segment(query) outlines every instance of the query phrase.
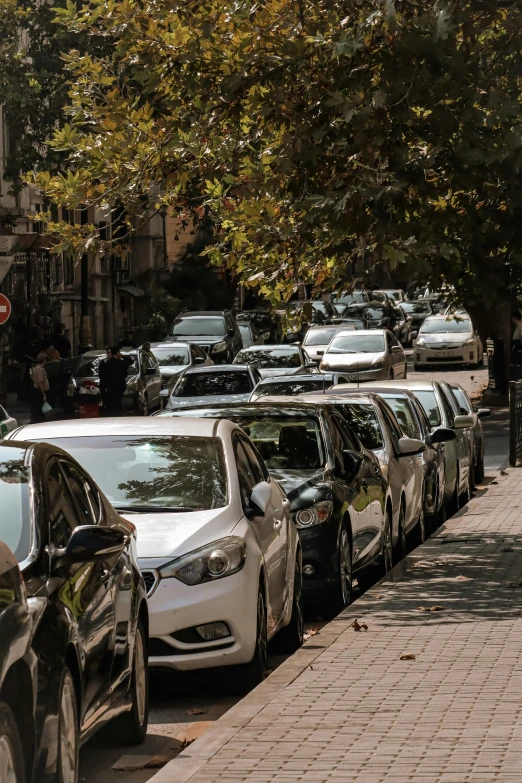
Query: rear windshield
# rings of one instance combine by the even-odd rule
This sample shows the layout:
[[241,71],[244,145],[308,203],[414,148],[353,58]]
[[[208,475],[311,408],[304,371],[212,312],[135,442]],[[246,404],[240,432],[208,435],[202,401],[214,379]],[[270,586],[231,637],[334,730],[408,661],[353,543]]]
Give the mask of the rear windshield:
[[425,302],[409,302],[403,301],[400,305],[405,312],[409,314],[432,314],[432,309],[429,303]]
[[425,334],[446,333],[453,333],[472,332],[471,321],[467,318],[459,319],[450,316],[449,318],[427,319],[423,324],[421,328],[421,333]]
[[280,382],[262,383],[256,389],[255,394],[261,396],[284,395],[298,395],[307,392],[320,391],[332,387],[332,381],[323,379],[318,375],[317,379],[293,380],[290,382]]
[[325,460],[325,454],[320,426],[318,420],[312,417],[295,418],[271,416],[258,417],[254,414],[250,417],[234,417],[233,420],[240,425],[253,441],[269,469],[303,470],[323,467]]
[[241,364],[249,364],[257,368],[292,368],[301,366],[301,362],[299,352],[297,348],[277,346],[273,348],[268,348],[261,350],[253,348],[241,350],[234,359],[234,363]]
[[9,448],[0,446],[0,503],[2,510],[0,517],[0,539],[6,543],[13,553],[19,563],[26,559],[30,552],[31,528],[29,502],[29,495],[30,475],[29,468],[24,465],[25,449]]
[[156,347],[151,350],[157,360],[160,367],[179,366],[189,365],[189,351],[187,348],[165,347]]
[[247,394],[252,391],[253,386],[248,372],[242,371],[229,371],[220,373],[215,372],[206,374],[204,373],[185,375],[180,380],[174,389],[173,396],[178,397],[197,397],[213,395],[226,395]]
[[125,436],[119,437],[107,435],[91,437],[57,438],[48,441],[61,447],[74,457],[94,479],[112,504],[118,509],[127,510],[167,509],[192,511],[219,508],[227,505],[227,477],[222,442],[219,438],[186,436]]
[[414,391],[415,396],[416,396],[425,412],[431,426],[440,426],[441,422],[440,410],[437,401],[436,395],[434,391],[427,390],[425,391]]
[[369,335],[359,335],[354,332],[353,334],[335,337],[329,346],[327,351],[329,354],[356,353],[376,353],[385,351],[384,338],[382,334]]
[[326,329],[309,330],[306,335],[303,344],[308,346],[321,345],[328,345],[333,337],[341,330],[338,328]]
[[221,317],[195,317],[179,318],[175,320],[172,329],[171,334],[178,336],[189,336],[193,335],[222,337],[226,335],[225,320]]

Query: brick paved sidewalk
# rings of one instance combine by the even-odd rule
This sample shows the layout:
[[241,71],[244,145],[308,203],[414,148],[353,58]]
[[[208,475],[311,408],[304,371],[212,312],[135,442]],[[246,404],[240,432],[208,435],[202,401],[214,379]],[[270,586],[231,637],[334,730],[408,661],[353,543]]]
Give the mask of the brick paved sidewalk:
[[[319,783],[522,783],[522,601],[522,505],[522,471],[512,470],[486,491],[394,570],[391,581],[377,585],[320,632],[202,736],[154,777],[154,783],[271,783],[275,781]],[[368,631],[354,632],[354,617],[368,624]],[[443,607],[437,611],[419,611],[419,607]],[[415,659],[401,660],[403,654],[415,655]]]

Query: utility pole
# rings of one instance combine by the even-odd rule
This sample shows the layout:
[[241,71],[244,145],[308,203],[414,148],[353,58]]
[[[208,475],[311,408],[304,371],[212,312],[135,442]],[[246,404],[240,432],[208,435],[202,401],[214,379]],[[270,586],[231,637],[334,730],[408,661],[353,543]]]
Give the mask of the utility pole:
[[78,350],[81,355],[92,348],[91,338],[91,328],[89,312],[89,258],[87,253],[84,253],[81,258],[81,310],[79,336],[79,343]]

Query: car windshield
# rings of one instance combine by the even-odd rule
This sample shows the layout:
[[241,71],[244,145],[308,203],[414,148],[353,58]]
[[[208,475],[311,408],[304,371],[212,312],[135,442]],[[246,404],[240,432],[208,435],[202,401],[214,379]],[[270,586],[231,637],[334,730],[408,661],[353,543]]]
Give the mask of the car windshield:
[[222,442],[219,438],[184,436],[106,436],[45,439],[70,453],[94,479],[112,504],[118,509],[133,510],[143,510],[155,508],[192,511],[219,508],[227,505],[227,476]]
[[297,395],[308,392],[319,391],[332,387],[332,380],[325,380],[321,375],[317,375],[317,377],[312,379],[296,379],[289,382],[278,382],[262,383],[255,389],[255,394],[261,396],[284,395],[288,396]]
[[[100,364],[106,360],[106,354],[102,354],[96,357],[84,357],[80,362],[76,371],[77,377],[84,378],[93,378],[99,376],[99,372]],[[136,353],[122,353],[122,358],[118,361],[124,361],[127,366],[127,376],[133,376],[138,373],[138,359]]]
[[253,414],[250,416],[233,417],[234,421],[240,425],[253,441],[269,469],[279,469],[294,470],[315,469],[324,466],[325,455],[320,425],[316,418],[305,416],[301,418],[271,416],[260,416]]
[[0,539],[6,543],[13,553],[19,563],[26,559],[29,555],[30,550],[31,530],[29,496],[29,487],[30,477],[29,468],[24,465],[26,450],[0,446],[0,502],[2,509],[2,514],[0,518]]
[[334,404],[341,412],[344,417],[349,423],[365,447],[369,449],[380,449],[384,446],[382,433],[373,405],[361,403]]
[[415,390],[414,393],[420,403],[426,414],[430,424],[432,427],[441,426],[441,416],[435,392],[430,390],[425,390],[419,391]]
[[347,315],[364,315],[365,318],[376,320],[384,318],[387,314],[387,310],[384,306],[382,307],[378,306],[361,308],[356,306],[354,307],[347,307],[346,311],[345,311]]
[[171,334],[178,336],[189,336],[194,335],[205,336],[224,337],[226,333],[225,322],[224,318],[207,316],[208,317],[181,317],[175,320],[172,329]]
[[403,432],[407,437],[414,438],[421,438],[420,429],[410,402],[402,397],[393,397],[384,393],[383,397],[391,408]]
[[249,364],[257,368],[296,368],[301,366],[300,354],[297,348],[289,346],[285,347],[276,346],[261,349],[253,348],[241,350],[234,359],[234,363],[243,364]]
[[355,291],[350,294],[343,295],[338,298],[335,302],[337,304],[345,304],[347,305],[353,303],[363,303],[368,301],[368,297],[366,293],[357,291]]
[[348,335],[340,335],[334,338],[328,347],[327,353],[331,354],[354,353],[376,353],[385,351],[384,337],[381,333],[373,335],[367,334],[360,335],[355,333]]
[[310,329],[306,335],[303,344],[307,346],[322,345],[328,345],[337,332],[341,331],[339,327],[335,328],[329,329]]
[[470,319],[464,318],[448,317],[448,318],[426,319],[419,333],[425,334],[448,333],[456,333],[471,332],[472,330]]
[[227,395],[248,394],[254,389],[248,371],[242,371],[231,371],[207,373],[197,373],[184,375],[176,386],[173,392],[173,397],[200,397],[212,395]]
[[431,306],[426,302],[409,302],[403,301],[400,305],[405,312],[409,314],[428,314],[432,313]]
[[187,365],[189,364],[189,350],[186,348],[166,347],[164,348],[156,347],[151,350],[157,360],[160,367],[178,366]]

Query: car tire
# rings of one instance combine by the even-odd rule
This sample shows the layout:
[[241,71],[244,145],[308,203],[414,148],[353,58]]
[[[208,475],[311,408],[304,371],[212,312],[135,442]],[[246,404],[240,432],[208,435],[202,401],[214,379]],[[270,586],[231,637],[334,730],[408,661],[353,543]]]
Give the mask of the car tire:
[[457,472],[454,490],[452,496],[450,500],[446,506],[446,511],[447,517],[451,517],[456,514],[459,509],[459,484],[460,480],[458,470]]
[[236,667],[233,687],[238,693],[243,693],[251,690],[263,681],[267,663],[267,648],[268,644],[267,635],[267,622],[265,596],[261,585],[258,592],[257,605],[257,619],[256,642],[254,653],[251,661],[247,664]]
[[4,702],[0,702],[0,781],[11,781],[14,783],[25,783],[25,778],[23,754],[23,749],[15,717],[9,706]]
[[337,557],[337,577],[338,581],[334,590],[333,601],[329,608],[329,612],[334,616],[336,615],[351,603],[352,597],[353,565],[352,567],[352,550],[349,531],[346,521],[344,521],[341,527],[339,538]]
[[59,695],[59,710],[57,762],[57,771],[54,783],[77,783],[78,779],[79,755],[78,720],[78,713],[75,687],[73,678],[69,668],[65,666],[62,677]]
[[471,460],[469,471],[469,475],[468,484],[470,494],[476,490],[475,465]]
[[399,562],[406,556],[407,550],[407,538],[405,528],[405,510],[404,503],[402,500],[399,514],[398,533],[398,539],[395,547],[393,559],[395,565]]
[[367,570],[357,577],[359,588],[363,593],[372,587],[375,582],[384,577],[390,572],[393,567],[392,525],[392,518],[388,509],[386,515],[382,538],[382,546],[378,565]]
[[133,666],[130,691],[132,695],[132,705],[131,710],[122,714],[107,726],[112,741],[118,744],[129,745],[138,745],[144,742],[147,734],[149,711],[148,660],[147,637],[142,620],[139,619],[136,630]]
[[426,539],[426,525],[423,506],[424,506],[424,501],[421,505],[421,508],[418,520],[414,528],[411,532],[410,536],[414,547],[418,547],[424,543]]
[[471,473],[469,473],[465,488],[463,492],[459,494],[458,505],[458,509],[462,508],[470,502],[471,496],[471,483],[470,485],[471,477]]
[[296,562],[295,573],[294,592],[292,606],[292,614],[289,624],[280,631],[277,637],[277,647],[282,653],[291,654],[295,652],[302,646],[304,639],[304,615],[302,589],[302,571],[300,563]]

